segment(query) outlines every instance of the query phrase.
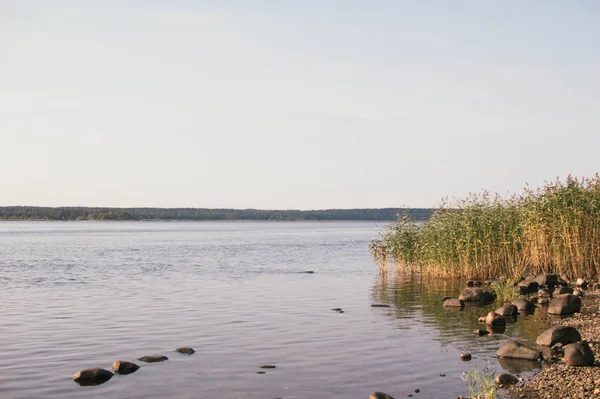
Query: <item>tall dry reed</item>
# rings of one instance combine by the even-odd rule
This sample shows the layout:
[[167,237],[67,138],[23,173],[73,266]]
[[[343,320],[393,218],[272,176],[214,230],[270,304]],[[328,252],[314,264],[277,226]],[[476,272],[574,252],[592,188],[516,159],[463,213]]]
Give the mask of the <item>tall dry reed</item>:
[[400,216],[370,247],[373,257],[384,271],[391,263],[398,269],[421,273],[425,276],[442,277],[485,278],[503,275],[515,277],[552,271],[570,276],[598,276],[600,269],[600,178],[598,174],[592,178],[574,178],[570,176],[563,181],[558,179],[537,189],[526,188],[521,195],[503,197],[485,192],[451,203],[445,200],[429,221],[419,226],[405,216]]

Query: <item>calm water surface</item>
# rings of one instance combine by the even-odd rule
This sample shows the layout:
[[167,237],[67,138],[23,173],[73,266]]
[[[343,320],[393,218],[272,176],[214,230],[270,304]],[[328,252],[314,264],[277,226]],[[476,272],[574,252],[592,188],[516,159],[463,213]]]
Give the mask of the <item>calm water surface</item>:
[[[1,222],[0,227],[0,398],[204,398],[367,398],[372,391],[382,390],[398,398],[420,389],[414,398],[453,398],[469,392],[459,376],[491,360],[495,370],[512,369],[520,365],[499,364],[493,354],[506,337],[519,337],[530,343],[546,324],[546,315],[540,312],[509,326],[504,334],[478,338],[471,332],[479,326],[476,319],[490,308],[471,308],[461,312],[443,310],[439,297],[458,294],[463,284],[452,282],[425,283],[400,277],[379,278],[368,253],[368,243],[384,227],[373,223],[237,222],[198,223],[156,222]],[[128,376],[116,376],[99,387],[80,387],[70,379],[75,371],[90,367],[108,368],[117,359],[134,361],[142,355],[165,354],[171,360],[156,364],[142,364],[140,371]],[[198,352],[191,356],[176,354],[173,349],[186,344]],[[278,367],[262,375],[255,374],[260,364],[274,364]],[[475,359],[467,363],[460,361],[459,353],[469,351]],[[389,303],[391,308],[370,308],[373,302]],[[329,309],[343,307],[343,315]]]

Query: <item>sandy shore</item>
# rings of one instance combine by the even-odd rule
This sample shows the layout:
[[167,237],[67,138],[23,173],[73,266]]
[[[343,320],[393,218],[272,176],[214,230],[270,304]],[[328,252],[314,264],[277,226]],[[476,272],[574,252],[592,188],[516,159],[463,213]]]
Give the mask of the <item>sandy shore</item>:
[[553,324],[575,327],[580,333],[583,339],[588,341],[596,359],[596,364],[591,367],[571,367],[561,362],[553,364],[544,364],[542,370],[533,377],[522,384],[511,389],[509,393],[511,398],[544,399],[569,398],[600,398],[600,315],[598,311],[600,303],[600,291],[596,290],[592,291],[588,290],[586,294],[582,299],[582,313],[557,321]]

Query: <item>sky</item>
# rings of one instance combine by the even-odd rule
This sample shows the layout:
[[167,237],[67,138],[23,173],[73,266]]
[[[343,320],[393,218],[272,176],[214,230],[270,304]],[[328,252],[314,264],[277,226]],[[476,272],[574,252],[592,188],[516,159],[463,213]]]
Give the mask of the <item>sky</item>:
[[435,207],[442,197],[461,198],[472,192],[520,192],[526,183],[534,187],[560,176],[593,176],[600,168],[600,3],[595,1],[530,0],[482,1],[321,0],[117,1],[0,0],[0,205],[241,208],[284,209]]

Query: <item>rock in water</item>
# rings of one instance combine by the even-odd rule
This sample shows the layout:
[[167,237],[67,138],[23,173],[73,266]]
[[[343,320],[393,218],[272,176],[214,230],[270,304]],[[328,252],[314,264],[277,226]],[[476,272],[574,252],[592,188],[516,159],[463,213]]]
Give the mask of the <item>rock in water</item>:
[[104,383],[112,378],[113,373],[107,370],[100,368],[89,368],[76,372],[72,377],[75,382],[83,386],[87,386],[98,385]]
[[457,308],[463,309],[465,305],[465,302],[462,300],[451,298],[450,299],[446,299],[443,304],[444,307]]
[[472,355],[469,353],[461,353],[460,358],[461,356],[461,360],[466,361],[470,361],[472,359]]
[[551,347],[558,343],[564,345],[574,343],[581,341],[581,336],[579,332],[573,327],[567,326],[553,326],[539,335],[537,338],[536,343],[538,345],[547,346]]
[[515,385],[519,382],[518,378],[510,374],[505,373],[501,373],[497,375],[495,380],[496,384],[503,386]]
[[525,299],[519,298],[512,301],[512,304],[516,306],[519,311],[523,311],[529,313],[534,311],[535,309],[535,304],[532,302]]
[[557,296],[551,300],[548,310],[548,314],[567,315],[572,314],[580,311],[581,307],[581,299],[578,297],[571,294],[563,294]]
[[503,358],[510,358],[530,360],[537,360],[541,356],[540,352],[521,343],[515,340],[511,340],[502,344],[497,352],[497,356]]
[[195,351],[193,348],[189,347],[180,347],[175,350],[175,351],[182,354],[186,354],[190,355],[195,353]]
[[274,365],[260,365],[259,368],[264,369],[274,369],[277,367]]
[[487,316],[486,317],[486,324],[493,326],[506,325],[506,319],[501,315],[494,312],[489,312]]
[[589,346],[587,342],[581,342],[579,343],[574,343],[564,346],[564,360],[567,365],[572,366],[592,366],[595,360],[594,355]]
[[466,288],[460,293],[459,299],[468,302],[487,302],[492,303],[495,299],[493,292],[489,290],[475,287],[471,288]]
[[512,304],[508,305],[506,305],[498,309],[497,309],[495,313],[499,314],[502,316],[516,316],[518,313],[518,309],[516,305]]
[[371,307],[388,308],[391,306],[387,304],[371,304]]
[[138,370],[139,366],[131,362],[124,361],[120,360],[116,360],[112,365],[114,372],[118,374],[125,375],[130,374]]
[[481,336],[488,335],[490,332],[486,330],[478,329],[476,330],[474,330],[474,334],[477,334],[475,335]]
[[147,363],[162,362],[168,360],[168,357],[161,355],[155,355],[153,356],[144,356],[140,358],[136,359]]
[[375,392],[370,395],[369,399],[394,399],[394,398],[387,394],[382,392]]

